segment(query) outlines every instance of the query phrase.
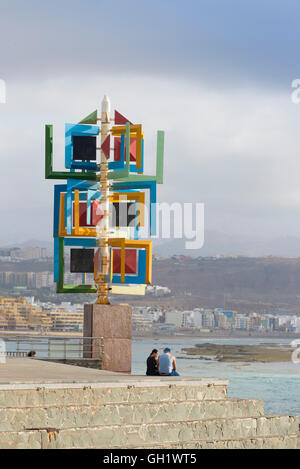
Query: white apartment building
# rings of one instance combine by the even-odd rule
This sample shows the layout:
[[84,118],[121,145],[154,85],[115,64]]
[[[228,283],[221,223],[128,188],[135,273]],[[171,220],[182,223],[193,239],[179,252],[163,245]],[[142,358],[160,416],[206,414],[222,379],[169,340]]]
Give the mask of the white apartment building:
[[202,327],[206,329],[210,329],[214,327],[214,313],[209,310],[204,310],[203,314],[202,315]]
[[133,310],[132,314],[132,318],[133,328],[136,330],[144,330],[151,329],[152,327],[152,321],[139,312]]
[[146,289],[146,293],[149,294],[156,296],[163,296],[171,294],[171,290],[167,287],[165,287],[157,285],[147,285]]
[[182,327],[183,323],[183,313],[180,311],[167,311],[165,314],[165,324],[167,324],[175,326],[177,328],[178,328]]
[[194,310],[193,313],[193,322],[195,327],[202,327],[203,315],[203,310]]
[[296,317],[295,322],[296,332],[299,333],[300,333],[300,317]]
[[243,315],[240,315],[238,314],[235,319],[235,328],[238,329],[242,329],[246,330],[250,329],[251,324],[251,320],[250,318]]

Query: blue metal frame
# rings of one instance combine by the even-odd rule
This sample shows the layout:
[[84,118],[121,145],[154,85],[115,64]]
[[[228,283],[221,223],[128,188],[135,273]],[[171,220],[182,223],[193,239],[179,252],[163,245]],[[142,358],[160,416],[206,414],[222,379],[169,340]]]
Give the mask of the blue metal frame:
[[[121,275],[119,274],[113,274],[112,280],[112,284],[145,284],[146,282],[146,251],[143,249],[137,249],[138,258],[137,267],[137,275],[135,274],[126,274],[125,277],[125,282],[121,282]],[[110,255],[110,260],[111,258],[111,253]],[[110,264],[110,269],[111,267],[111,262]],[[112,249],[111,247],[110,250]]]
[[121,190],[142,189],[149,189],[150,193],[150,219],[149,223],[150,227],[150,233],[152,236],[156,235],[156,181],[134,181],[132,182],[117,182],[112,185],[113,190]]
[[97,171],[97,163],[85,162],[77,162],[73,160],[73,136],[95,136],[99,135],[100,130],[99,126],[94,125],[76,124],[65,124],[65,167],[69,169],[82,169],[90,171]]
[[[99,167],[98,162],[82,161],[77,161],[73,160],[73,136],[95,136],[99,135],[100,127],[95,125],[75,124],[65,124],[65,167],[74,172],[75,169],[91,171],[98,171]],[[121,154],[120,161],[112,161],[108,163],[108,168],[114,170],[126,171],[125,144],[125,134],[121,134]],[[137,169],[135,164],[130,163],[130,172],[134,172],[143,173],[144,169],[144,139],[142,139],[141,168]]]

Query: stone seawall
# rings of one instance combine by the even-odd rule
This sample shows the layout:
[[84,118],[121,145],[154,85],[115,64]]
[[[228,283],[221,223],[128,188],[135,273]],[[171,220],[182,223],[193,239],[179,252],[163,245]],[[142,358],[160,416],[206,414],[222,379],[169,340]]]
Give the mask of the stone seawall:
[[0,449],[11,448],[17,449],[86,448],[175,448],[216,448],[286,448],[295,449],[299,443],[298,418],[294,416],[274,415],[265,415],[263,401],[256,399],[232,399],[227,396],[228,380],[216,378],[178,377],[155,377],[137,376],[26,358],[8,358],[5,364],[0,364]]
[[298,418],[294,416],[264,415],[263,401],[255,399],[232,399],[227,396],[227,380],[216,379],[141,377],[118,375],[102,375],[102,382],[68,383],[0,383],[0,448],[38,448],[42,449],[61,448],[199,448],[253,448],[262,449],[267,448],[296,449],[298,442]]

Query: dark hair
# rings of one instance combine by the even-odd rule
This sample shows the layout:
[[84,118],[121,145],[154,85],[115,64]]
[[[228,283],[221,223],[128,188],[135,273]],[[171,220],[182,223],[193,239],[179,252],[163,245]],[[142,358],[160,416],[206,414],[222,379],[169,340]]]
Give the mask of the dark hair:
[[151,353],[151,355],[155,353],[158,353],[158,350],[157,349],[153,349]]
[[34,350],[30,350],[27,354],[27,357],[35,357],[36,356],[36,352]]

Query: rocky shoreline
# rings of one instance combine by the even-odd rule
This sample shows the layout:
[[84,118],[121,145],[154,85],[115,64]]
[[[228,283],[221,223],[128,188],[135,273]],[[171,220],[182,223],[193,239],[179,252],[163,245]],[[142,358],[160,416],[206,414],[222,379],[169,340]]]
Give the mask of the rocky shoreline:
[[262,363],[275,362],[287,362],[291,361],[291,354],[293,350],[289,345],[268,344],[252,345],[234,345],[207,343],[202,344],[197,344],[193,347],[181,349],[186,355],[177,358],[211,360],[222,362],[258,362]]

